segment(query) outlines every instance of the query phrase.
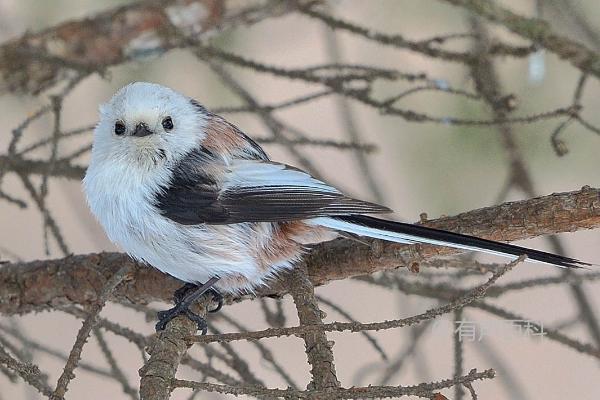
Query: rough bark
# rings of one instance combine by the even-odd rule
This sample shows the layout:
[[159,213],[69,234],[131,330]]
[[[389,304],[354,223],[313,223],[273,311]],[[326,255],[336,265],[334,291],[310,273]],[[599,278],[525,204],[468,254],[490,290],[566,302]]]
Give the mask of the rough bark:
[[[169,399],[173,388],[172,383],[182,359],[191,345],[185,338],[194,334],[197,328],[196,323],[185,317],[177,317],[172,322],[168,323],[166,329],[158,334],[153,343],[147,351],[151,354],[150,358],[139,371],[140,378],[140,395],[142,400],[164,400]],[[205,315],[205,308],[201,307],[201,315]]]
[[[311,371],[312,380],[306,389],[310,390],[334,389],[340,386],[337,376],[335,367],[333,351],[334,342],[329,340],[325,332],[321,330],[313,330],[302,335],[305,345],[305,351],[307,355],[308,362],[311,367]],[[305,266],[299,266],[291,273],[290,286],[290,291],[297,309],[300,325],[323,326],[323,314],[319,307],[314,291],[314,287],[309,279]]]
[[[96,254],[71,256],[61,259],[9,264],[0,269],[0,313],[7,315],[36,311],[66,304],[92,304],[111,275],[125,263],[132,264],[130,278],[118,286],[113,295],[115,300],[143,303],[155,300],[169,301],[173,292],[181,283],[151,268],[134,264],[126,255],[115,253]],[[550,234],[596,228],[600,227],[600,189],[586,187],[578,191],[554,194],[527,200],[507,203],[425,222],[429,226],[501,241],[514,241]],[[451,254],[453,250],[431,246],[408,246],[372,240],[370,247],[345,239],[317,245],[304,261],[313,285],[323,285],[330,281],[406,266],[412,266],[434,256]],[[285,294],[285,288],[275,282],[270,289],[259,292],[260,296]]]

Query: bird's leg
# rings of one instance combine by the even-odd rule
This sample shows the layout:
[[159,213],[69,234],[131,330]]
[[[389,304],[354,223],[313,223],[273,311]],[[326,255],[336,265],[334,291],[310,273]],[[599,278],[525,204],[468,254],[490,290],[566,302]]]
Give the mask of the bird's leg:
[[187,294],[193,291],[199,287],[199,285],[192,283],[184,283],[186,284],[182,286],[176,290],[173,294],[173,300],[175,304],[179,303],[184,299]]
[[[186,295],[194,291],[201,286],[193,283],[187,283],[178,289],[174,293],[174,303],[176,304],[180,303],[184,299]],[[212,299],[214,303],[217,303],[217,305],[214,309],[208,310],[209,313],[213,313],[217,312],[222,308],[224,299],[222,294],[214,287],[210,287],[205,293],[211,293],[213,297]]]
[[204,294],[210,290],[219,306],[209,312],[215,312],[221,309],[223,297],[217,290],[212,287],[220,278],[214,276],[201,286],[187,284],[174,293],[175,306],[168,310],[158,312],[157,316],[159,320],[155,327],[157,331],[164,330],[168,322],[180,315],[185,315],[191,320],[197,323],[198,328],[205,335],[207,331],[207,325],[205,319],[190,310],[190,306],[200,298]]

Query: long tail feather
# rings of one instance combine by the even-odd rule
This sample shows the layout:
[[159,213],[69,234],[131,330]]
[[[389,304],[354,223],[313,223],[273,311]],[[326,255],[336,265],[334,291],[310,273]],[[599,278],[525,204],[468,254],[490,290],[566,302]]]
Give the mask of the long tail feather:
[[316,218],[311,221],[317,225],[340,231],[351,233],[356,235],[370,237],[400,243],[408,244],[423,243],[467,250],[478,251],[513,258],[523,255],[527,256],[529,260],[554,265],[565,268],[579,268],[593,265],[576,259],[537,250],[509,244],[441,230],[418,225],[390,221],[362,215],[341,216]]

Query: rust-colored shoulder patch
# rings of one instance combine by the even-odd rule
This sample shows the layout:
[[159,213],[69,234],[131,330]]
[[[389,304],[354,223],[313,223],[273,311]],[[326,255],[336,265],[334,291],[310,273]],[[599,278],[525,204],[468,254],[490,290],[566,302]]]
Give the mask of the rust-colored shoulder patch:
[[209,121],[206,127],[206,137],[203,141],[203,146],[209,150],[217,154],[230,155],[235,155],[243,152],[247,145],[247,143],[243,136],[241,136],[235,127],[224,120],[220,117],[214,115]]

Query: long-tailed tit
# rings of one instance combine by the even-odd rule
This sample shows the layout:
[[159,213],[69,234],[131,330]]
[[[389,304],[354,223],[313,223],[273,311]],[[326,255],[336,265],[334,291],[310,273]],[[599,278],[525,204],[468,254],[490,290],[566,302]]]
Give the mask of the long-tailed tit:
[[168,88],[156,84],[137,82],[120,89],[109,102],[100,107],[100,120],[95,130],[91,162],[84,179],[84,188],[90,208],[105,230],[109,238],[137,260],[147,263],[189,284],[177,291],[175,308],[159,313],[158,329],[163,329],[168,321],[180,314],[187,315],[198,323],[200,329],[205,330],[205,321],[188,309],[189,305],[210,289],[217,298],[219,291],[236,292],[249,291],[266,284],[280,272],[292,268],[309,244],[333,239],[341,232],[406,244],[424,243],[482,252],[514,258],[523,254],[530,260],[565,267],[575,267],[589,264],[573,259],[536,250],[415,225],[388,221],[363,215],[392,212],[386,207],[348,197],[333,187],[294,167],[271,161],[261,147],[236,127],[221,117],[210,112],[197,102]]

